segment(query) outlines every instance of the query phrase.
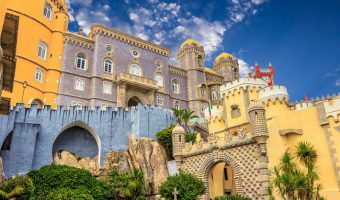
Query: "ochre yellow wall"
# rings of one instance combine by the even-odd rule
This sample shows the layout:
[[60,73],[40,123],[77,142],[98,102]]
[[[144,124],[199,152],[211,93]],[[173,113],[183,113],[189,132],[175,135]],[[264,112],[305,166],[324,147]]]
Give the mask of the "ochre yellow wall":
[[[48,19],[43,15],[45,0],[35,0],[33,4],[31,1],[13,0],[8,1],[8,7],[6,12],[19,16],[19,22],[17,48],[16,52],[17,58],[14,88],[12,93],[4,92],[2,96],[11,98],[11,105],[16,105],[16,103],[20,103],[23,95],[23,80],[29,84],[25,91],[23,101],[26,105],[30,104],[33,99],[40,99],[46,105],[51,105],[54,109],[56,106],[56,100],[58,92],[58,82],[60,77],[61,59],[63,48],[63,33],[67,31],[68,20],[67,9],[63,0],[60,1],[64,7],[65,12],[60,10],[53,2],[48,1],[53,9],[53,14],[51,20]],[[45,61],[37,56],[39,41],[44,41],[48,46],[47,56]],[[43,69],[44,73],[43,83],[36,81],[34,78],[36,68]]]
[[[224,195],[224,191],[227,190],[231,190],[233,194],[236,191],[234,179],[233,172],[232,168],[230,166],[226,166],[226,162],[221,162],[219,163],[218,163],[212,167],[209,173],[209,181],[210,197],[213,198]],[[225,180],[224,175],[224,168],[227,167],[228,175],[228,180]]]
[[[292,152],[297,144],[302,141],[311,143],[317,150],[319,154],[318,166],[318,170],[320,177],[320,182],[322,186],[320,194],[328,200],[340,200],[340,194],[337,179],[340,175],[336,172],[336,168],[340,168],[340,132],[335,127],[339,129],[340,123],[339,121],[340,115],[336,117],[328,117],[328,124],[324,125],[320,124],[318,111],[316,106],[311,106],[307,108],[299,110],[289,107],[285,101],[281,102],[277,100],[274,102],[269,99],[265,106],[269,137],[267,144],[269,163],[269,170],[278,164],[283,153],[288,150]],[[208,126],[210,134],[219,130],[231,130],[247,126],[248,121],[247,116],[247,101],[258,100],[258,90],[251,90],[248,88],[246,92],[242,89],[227,93],[224,97],[224,104],[226,112],[227,120],[223,122],[216,120],[211,120]],[[239,105],[241,116],[237,118],[232,119],[230,106],[234,104]],[[280,130],[287,130],[292,128],[292,131],[286,135],[280,136]],[[293,129],[298,129],[302,130],[302,135],[295,133]],[[222,140],[225,131],[218,134]],[[222,186],[215,186],[216,190]],[[248,93],[248,98],[245,98],[246,93]],[[325,104],[330,102],[321,102]],[[336,110],[338,108],[332,108]]]

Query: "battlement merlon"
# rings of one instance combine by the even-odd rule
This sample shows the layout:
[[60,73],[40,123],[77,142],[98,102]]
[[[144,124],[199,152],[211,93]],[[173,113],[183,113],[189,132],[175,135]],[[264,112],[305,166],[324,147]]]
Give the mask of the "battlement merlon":
[[210,120],[216,120],[214,119],[220,120],[224,120],[224,110],[223,106],[213,105],[215,106],[211,106],[211,109],[209,113],[209,108],[206,108],[204,112],[205,119],[209,121]]
[[284,102],[288,103],[289,101],[289,96],[286,87],[279,85],[273,85],[275,86],[270,86],[263,88],[259,90],[259,100],[264,103],[268,103],[268,101],[270,101],[274,102],[277,100],[281,101],[279,102]]
[[233,93],[236,89],[237,93],[240,89],[246,90],[248,88],[263,88],[267,87],[267,82],[259,78],[241,78],[239,79],[221,86],[220,89],[220,93],[222,94],[229,95],[229,93]]

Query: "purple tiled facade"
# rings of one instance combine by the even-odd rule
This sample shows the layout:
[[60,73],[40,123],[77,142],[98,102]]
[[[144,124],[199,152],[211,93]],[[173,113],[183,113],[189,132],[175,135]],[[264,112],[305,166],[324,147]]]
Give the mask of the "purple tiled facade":
[[[169,65],[169,50],[165,48],[103,26],[94,25],[91,32],[87,37],[77,34],[69,33],[65,34],[64,49],[64,53],[62,59],[62,66],[58,97],[57,101],[58,105],[68,106],[72,105],[112,107],[126,107],[131,105],[135,102],[145,104],[152,104],[162,106],[171,110],[175,105],[178,100],[180,109],[189,108],[200,114],[199,109],[206,106],[210,98],[210,88],[217,88],[211,86],[222,85],[223,75],[208,69],[203,66],[197,66],[195,50],[204,56],[204,49],[194,44],[187,44],[180,48],[178,52],[179,67]],[[77,67],[77,57],[80,53],[85,56],[86,64],[83,70]],[[141,76],[130,75],[130,68],[131,64],[137,64],[141,70]],[[112,73],[104,72],[104,59],[111,59],[113,68]],[[104,82],[111,85],[111,90],[110,94],[104,93],[103,86]],[[163,86],[161,86],[154,80],[156,74],[160,74],[163,79]],[[76,82],[80,78],[82,82],[82,90],[76,89]],[[221,80],[213,82],[207,80],[207,74]],[[173,91],[172,82],[178,82],[178,93]],[[205,90],[203,95],[200,88],[201,86]]]

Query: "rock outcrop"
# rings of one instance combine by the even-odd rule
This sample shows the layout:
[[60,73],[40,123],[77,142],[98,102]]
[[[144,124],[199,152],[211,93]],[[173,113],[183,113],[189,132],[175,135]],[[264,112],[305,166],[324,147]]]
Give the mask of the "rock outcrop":
[[136,141],[134,136],[132,133],[129,139],[128,150],[124,151],[111,151],[107,153],[104,163],[102,167],[99,166],[97,156],[91,159],[87,157],[79,158],[68,152],[64,151],[60,153],[56,153],[53,157],[53,162],[56,164],[62,164],[85,169],[102,179],[105,179],[112,170],[120,171],[131,171],[134,169],[138,169],[143,170],[147,192],[150,195],[156,194],[160,184],[166,180],[168,176],[167,161],[167,157],[165,149],[155,140],[150,138],[141,138]]

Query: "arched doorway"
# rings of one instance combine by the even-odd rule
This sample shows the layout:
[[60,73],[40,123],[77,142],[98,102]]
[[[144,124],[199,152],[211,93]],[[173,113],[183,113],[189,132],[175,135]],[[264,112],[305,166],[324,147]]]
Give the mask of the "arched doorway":
[[63,150],[74,154],[79,157],[88,157],[92,158],[98,155],[99,150],[96,139],[94,137],[89,131],[79,126],[74,126],[69,128],[68,128],[62,132],[58,136],[54,142],[53,146],[52,151],[53,154]]
[[215,164],[209,169],[208,176],[210,194],[210,198],[213,199],[216,197],[231,194],[235,194],[236,192],[235,178],[233,168],[226,162],[220,162]]
[[128,102],[128,107],[137,106],[139,104],[141,104],[141,102],[139,98],[137,97],[133,97],[129,99]]

